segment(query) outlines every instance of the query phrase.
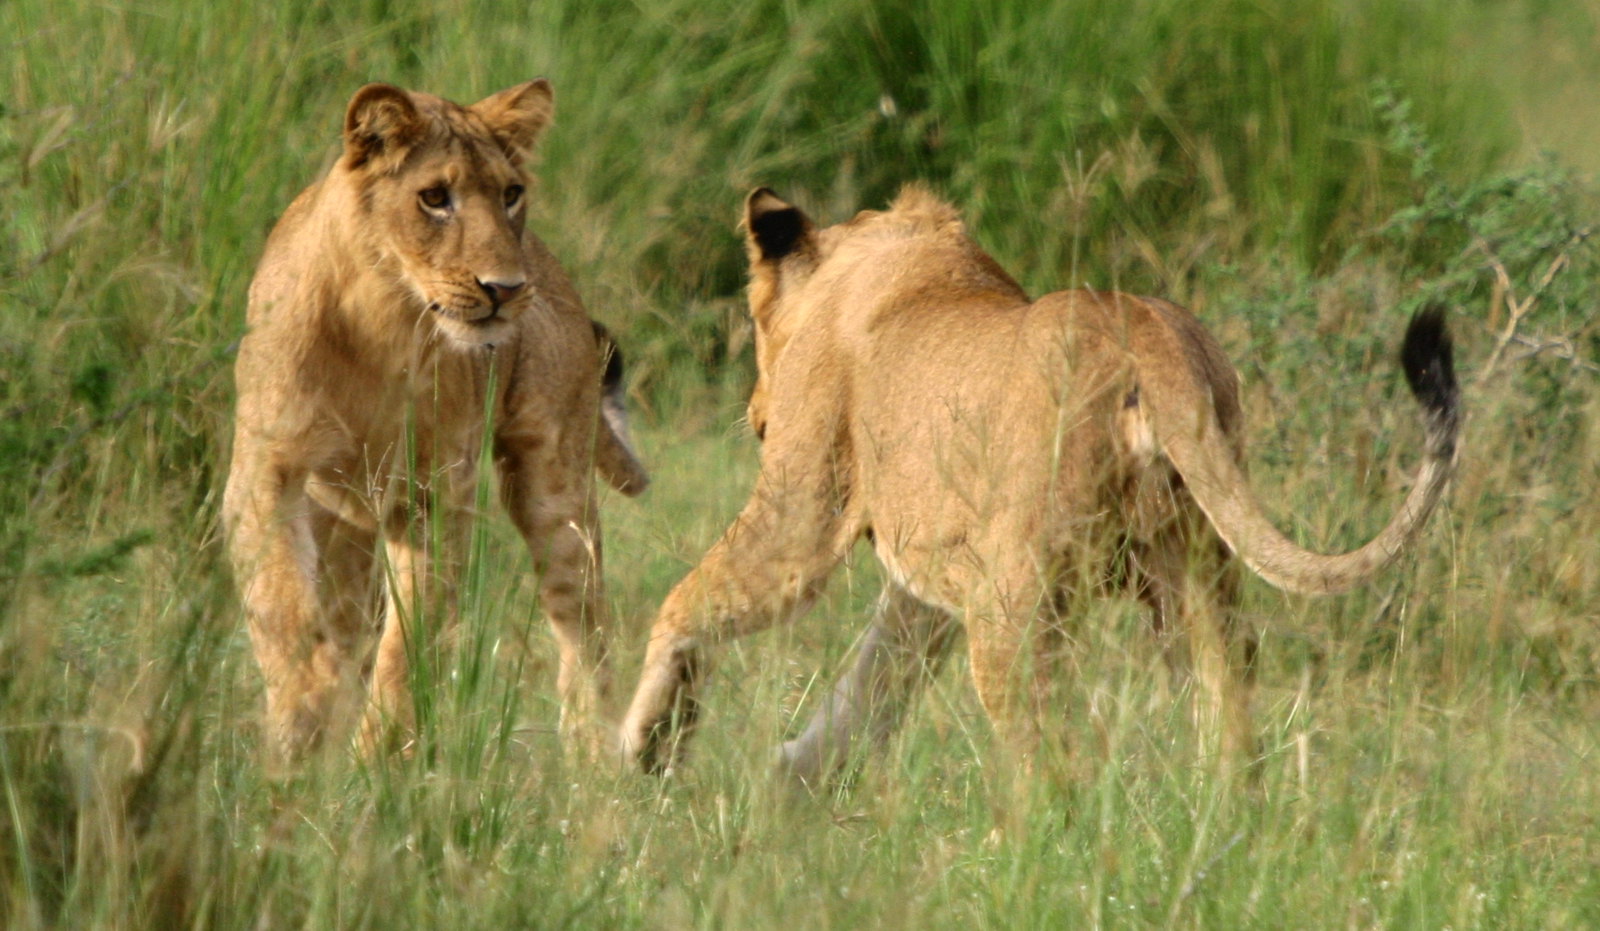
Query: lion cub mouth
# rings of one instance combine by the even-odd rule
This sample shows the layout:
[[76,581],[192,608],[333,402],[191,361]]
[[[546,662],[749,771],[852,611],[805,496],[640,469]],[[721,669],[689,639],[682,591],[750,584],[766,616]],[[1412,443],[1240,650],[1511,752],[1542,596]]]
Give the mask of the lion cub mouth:
[[504,341],[512,331],[512,318],[519,309],[506,305],[491,305],[486,308],[475,308],[471,310],[487,310],[477,316],[467,316],[471,312],[457,309],[435,302],[428,305],[441,332],[454,342],[472,347],[491,346]]

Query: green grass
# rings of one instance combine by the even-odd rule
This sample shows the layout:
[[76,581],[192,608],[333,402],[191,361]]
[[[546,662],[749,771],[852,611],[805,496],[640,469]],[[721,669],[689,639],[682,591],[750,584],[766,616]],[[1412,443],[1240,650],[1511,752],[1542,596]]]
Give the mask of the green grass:
[[[1573,82],[1592,81],[1593,3],[1201,2],[885,3],[815,2],[504,3],[56,4],[0,3],[0,183],[0,610],[0,927],[991,927],[1176,926],[1591,927],[1600,924],[1600,498],[1600,342],[1594,192],[1562,166],[1593,169],[1592,140],[1564,120]],[[1233,793],[1197,764],[1183,699],[1169,692],[1130,604],[1106,603],[1084,618],[1063,714],[1068,742],[1085,750],[1071,780],[1028,782],[1002,770],[959,660],[942,674],[893,746],[837,792],[799,799],[766,777],[766,758],[846,662],[878,583],[863,552],[804,623],[722,649],[693,760],[668,782],[566,763],[554,735],[553,663],[520,541],[501,518],[483,523],[465,593],[463,645],[428,682],[424,754],[368,766],[337,753],[285,784],[260,774],[259,687],[216,529],[245,289],[270,222],[332,156],[345,101],[362,82],[383,79],[469,100],[541,73],[555,81],[559,117],[544,146],[534,222],[630,355],[633,400],[656,485],[641,501],[606,500],[609,592],[619,618],[619,701],[630,689],[653,608],[739,507],[754,473],[755,443],[738,424],[751,365],[735,219],[745,190],[768,183],[827,220],[882,203],[904,179],[926,178],[964,206],[979,238],[1035,293],[1079,282],[1161,293],[1191,303],[1227,346],[1246,380],[1254,481],[1293,536],[1323,548],[1349,546],[1375,530],[1402,493],[1420,438],[1392,356],[1407,313],[1427,300],[1451,305],[1470,410],[1460,478],[1419,552],[1362,593],[1312,602],[1249,585],[1245,618],[1262,631],[1259,795]],[[1551,142],[1567,148],[1553,163],[1521,154]]]

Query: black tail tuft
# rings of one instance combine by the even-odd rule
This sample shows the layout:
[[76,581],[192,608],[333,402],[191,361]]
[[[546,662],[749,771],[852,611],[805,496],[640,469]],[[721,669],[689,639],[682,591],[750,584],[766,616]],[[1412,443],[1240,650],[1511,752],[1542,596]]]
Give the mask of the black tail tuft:
[[1402,349],[1401,360],[1411,391],[1429,411],[1439,411],[1457,404],[1458,389],[1453,367],[1453,345],[1445,323],[1444,309],[1430,305],[1414,315],[1408,326]]
[[1444,308],[1431,305],[1415,313],[1408,326],[1401,352],[1401,361],[1411,391],[1428,413],[1430,420],[1430,433],[1436,437],[1439,453],[1447,456],[1453,453],[1456,433],[1459,423],[1460,395],[1453,364],[1453,344],[1446,325]]

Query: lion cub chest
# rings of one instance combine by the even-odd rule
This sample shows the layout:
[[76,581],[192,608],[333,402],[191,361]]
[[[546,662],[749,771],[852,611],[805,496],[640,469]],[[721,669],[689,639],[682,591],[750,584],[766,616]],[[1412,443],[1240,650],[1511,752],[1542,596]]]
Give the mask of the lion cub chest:
[[346,398],[330,397],[315,431],[317,449],[305,486],[311,499],[350,523],[369,529],[413,515],[419,506],[458,509],[473,501],[482,455],[492,427],[488,372],[457,364],[420,366],[391,381],[388,389]]

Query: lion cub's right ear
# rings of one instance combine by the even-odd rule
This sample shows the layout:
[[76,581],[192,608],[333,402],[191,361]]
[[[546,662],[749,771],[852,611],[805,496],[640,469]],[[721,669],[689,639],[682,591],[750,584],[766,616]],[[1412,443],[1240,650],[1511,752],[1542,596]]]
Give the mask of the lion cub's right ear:
[[389,84],[376,83],[363,86],[353,97],[347,110],[344,132],[346,167],[352,169],[371,164],[382,169],[397,167],[408,149],[423,138],[426,128],[426,122],[408,93],[402,89]]
[[529,159],[536,141],[553,119],[554,109],[553,89],[548,79],[538,78],[497,93],[474,104],[470,109],[484,119],[496,139],[511,159],[520,165]]
[[770,189],[763,187],[753,191],[746,199],[744,225],[748,235],[748,246],[752,261],[778,262],[785,257],[803,249],[809,249],[813,230],[810,220],[800,209],[784,201]]

